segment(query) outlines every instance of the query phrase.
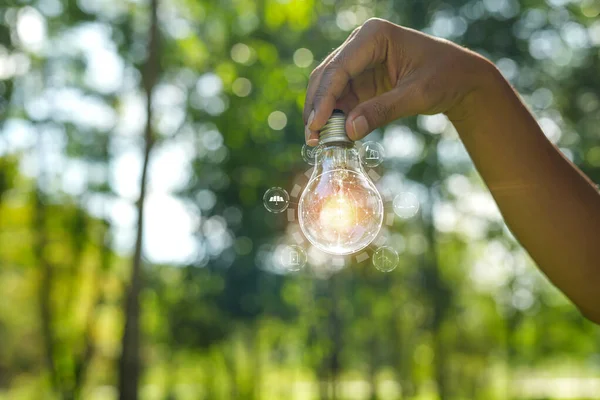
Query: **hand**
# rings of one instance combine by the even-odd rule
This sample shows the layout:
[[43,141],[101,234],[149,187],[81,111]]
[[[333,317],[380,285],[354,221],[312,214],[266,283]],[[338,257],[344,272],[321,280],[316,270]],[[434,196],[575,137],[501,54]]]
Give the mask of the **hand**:
[[380,19],[370,19],[354,31],[341,46],[330,54],[312,73],[309,80],[304,110],[305,134],[306,143],[314,147],[318,142],[318,131],[326,122],[335,108],[343,110],[347,116],[346,130],[351,140],[359,140],[375,129],[399,118],[411,115],[445,113],[452,119],[463,119],[468,108],[463,106],[463,101],[478,85],[478,79],[492,64],[480,56],[448,41],[432,37],[414,30],[402,27]]
[[318,143],[318,131],[326,122],[335,107],[341,109],[347,114],[346,131],[352,140],[360,139],[374,129],[401,117],[417,114],[445,113],[451,120],[482,178],[490,189],[510,229],[549,279],[569,297],[588,318],[600,324],[600,300],[598,294],[600,283],[600,245],[600,193],[590,180],[550,142],[518,95],[497,69],[486,59],[454,44],[378,19],[371,19],[358,29],[312,73],[308,86],[304,113],[306,141],[310,146]]

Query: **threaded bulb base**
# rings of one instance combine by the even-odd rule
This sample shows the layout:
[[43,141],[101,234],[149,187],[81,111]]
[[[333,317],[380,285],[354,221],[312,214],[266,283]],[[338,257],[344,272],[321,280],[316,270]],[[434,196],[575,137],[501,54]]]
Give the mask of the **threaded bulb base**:
[[324,144],[337,142],[348,143],[352,143],[345,130],[345,125],[346,119],[345,115],[342,110],[335,109],[325,125],[319,132],[319,140],[320,144]]

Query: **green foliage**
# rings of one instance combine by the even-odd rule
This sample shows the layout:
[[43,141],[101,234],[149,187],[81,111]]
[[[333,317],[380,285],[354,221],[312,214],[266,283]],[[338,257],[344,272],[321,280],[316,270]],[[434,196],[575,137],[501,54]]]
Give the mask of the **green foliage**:
[[[153,98],[155,138],[150,165],[163,152],[177,155],[150,170],[150,195],[164,189],[168,197],[190,210],[194,251],[183,261],[144,259],[140,398],[149,399],[367,399],[524,399],[563,398],[565,377],[577,379],[573,396],[596,398],[600,366],[599,333],[538,272],[488,205],[491,201],[451,126],[432,117],[409,117],[371,135],[389,145],[402,134],[419,144],[411,155],[396,147],[380,172],[387,182],[413,188],[426,200],[419,218],[395,223],[387,232],[390,242],[401,254],[397,270],[383,275],[366,262],[350,262],[340,271],[332,272],[327,265],[315,265],[297,274],[282,274],[269,266],[273,248],[287,237],[285,214],[269,215],[262,205],[263,192],[274,185],[290,189],[306,183],[302,158],[304,93],[311,70],[359,24],[372,15],[450,39],[491,58],[521,94],[553,141],[596,182],[600,182],[599,98],[600,76],[600,9],[595,1],[518,0],[385,1],[240,0],[216,1],[179,0],[160,2],[160,77]],[[0,399],[115,399],[124,308],[137,194],[136,162],[143,149],[141,122],[145,116],[142,82],[149,22],[147,1],[39,0],[0,3],[0,288]],[[151,223],[171,217],[166,208],[146,215],[147,237],[161,229]],[[267,122],[274,111],[284,112],[287,123],[277,130]],[[189,156],[184,174],[169,164],[183,153]],[[161,189],[164,176],[178,184]]]

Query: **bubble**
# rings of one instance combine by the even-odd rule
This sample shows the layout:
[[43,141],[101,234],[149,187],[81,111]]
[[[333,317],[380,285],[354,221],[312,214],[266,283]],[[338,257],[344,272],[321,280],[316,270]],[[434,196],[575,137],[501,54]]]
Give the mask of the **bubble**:
[[266,191],[263,197],[263,201],[265,208],[269,211],[273,213],[280,213],[286,210],[289,204],[289,195],[286,190],[279,187],[272,187]]
[[360,149],[360,157],[363,164],[368,167],[377,167],[383,162],[384,158],[384,149],[382,145],[374,141],[370,141],[363,144]]
[[320,153],[322,149],[322,146],[312,147],[305,144],[302,147],[301,153],[303,160],[309,164],[309,165],[313,165],[317,164],[318,157],[317,159],[317,157]]
[[393,205],[394,211],[397,216],[401,218],[406,219],[411,218],[416,215],[419,210],[420,205],[417,197],[413,194],[409,192],[404,192],[399,194],[394,198]]
[[278,111],[273,111],[268,117],[268,123],[271,128],[275,130],[282,130],[287,124],[287,118],[286,114],[281,111],[277,110]]
[[397,252],[389,246],[384,246],[377,249],[373,256],[372,261],[374,266],[379,270],[383,272],[389,272],[395,269],[399,261],[399,257]]
[[281,252],[280,257],[280,261],[282,265],[286,270],[291,271],[299,271],[306,265],[307,261],[307,255],[304,249],[297,245],[287,245]]

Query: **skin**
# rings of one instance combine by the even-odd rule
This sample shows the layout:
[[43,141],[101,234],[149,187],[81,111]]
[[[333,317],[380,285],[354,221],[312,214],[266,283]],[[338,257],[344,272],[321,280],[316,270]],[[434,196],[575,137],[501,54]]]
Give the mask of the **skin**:
[[478,171],[492,194],[508,226],[542,271],[579,309],[590,320],[600,324],[600,193],[593,183],[548,140],[532,115],[514,90],[492,63],[481,56],[457,45],[380,19],[371,19],[356,30],[313,71],[309,80],[304,111],[306,143],[313,146],[318,144],[318,131],[326,122],[334,108],[342,109],[347,115],[346,130],[351,139],[358,140],[377,128],[400,118],[413,115],[444,113],[455,126]]

